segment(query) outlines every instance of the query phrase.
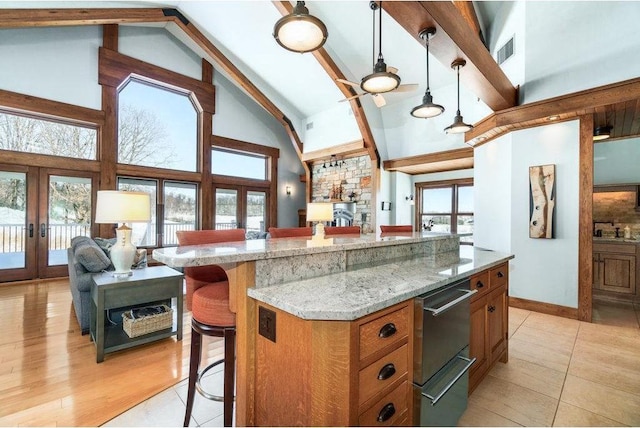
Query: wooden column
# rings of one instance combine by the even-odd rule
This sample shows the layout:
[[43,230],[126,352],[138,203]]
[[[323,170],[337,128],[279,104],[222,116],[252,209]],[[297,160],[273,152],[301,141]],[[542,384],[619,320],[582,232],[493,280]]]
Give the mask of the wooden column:
[[[98,159],[101,163],[99,190],[116,190],[117,139],[117,88],[112,86],[102,85],[102,110],[104,113],[104,124],[99,130]],[[103,47],[117,52],[118,48],[118,32],[119,28],[117,24],[103,25]],[[104,237],[115,237],[113,225],[107,224],[99,224],[99,236]]]
[[580,117],[579,180],[579,221],[578,286],[578,319],[582,321],[591,322],[592,316],[592,293],[593,273],[592,254],[593,250],[592,233],[593,209],[593,182],[594,160],[593,125],[593,116],[589,114]]
[[[202,229],[213,229],[214,218],[213,209],[213,193],[211,175],[211,148],[212,126],[212,119],[215,112],[203,111],[201,117],[202,123],[201,127],[200,144],[200,163],[202,178],[200,186],[200,216]],[[202,58],[202,82],[213,85],[214,69],[211,63]]]

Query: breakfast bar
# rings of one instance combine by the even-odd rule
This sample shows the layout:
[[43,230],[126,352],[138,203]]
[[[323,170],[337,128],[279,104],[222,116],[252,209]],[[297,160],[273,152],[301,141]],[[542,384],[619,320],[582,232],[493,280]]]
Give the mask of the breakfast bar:
[[[320,241],[313,239],[272,239],[157,249],[152,253],[155,259],[175,268],[216,264],[224,268],[229,278],[231,308],[236,314],[237,338],[236,425],[372,425],[380,416],[392,425],[412,425],[410,375],[412,362],[414,298],[504,264],[513,256],[459,245],[459,235],[416,232],[395,236],[363,235],[359,237],[342,237]],[[378,390],[361,384],[364,370],[381,357],[399,359],[387,384]],[[386,408],[383,417],[375,405],[382,399],[395,394],[402,396],[405,408]],[[370,333],[389,327],[392,339],[379,345],[362,340]]]

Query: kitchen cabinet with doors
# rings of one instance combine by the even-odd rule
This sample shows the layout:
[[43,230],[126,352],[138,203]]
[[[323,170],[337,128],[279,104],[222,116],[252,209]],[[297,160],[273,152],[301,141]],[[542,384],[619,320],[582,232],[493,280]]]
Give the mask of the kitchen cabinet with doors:
[[593,242],[593,288],[611,297],[622,294],[629,296],[636,296],[637,258],[636,254],[639,246],[633,243],[597,242]]
[[471,277],[471,288],[478,291],[472,298],[470,305],[471,316],[470,351],[470,358],[476,357],[476,361],[469,370],[469,394],[473,391],[489,371],[496,361],[500,361],[504,363],[508,362],[508,262],[476,274]]

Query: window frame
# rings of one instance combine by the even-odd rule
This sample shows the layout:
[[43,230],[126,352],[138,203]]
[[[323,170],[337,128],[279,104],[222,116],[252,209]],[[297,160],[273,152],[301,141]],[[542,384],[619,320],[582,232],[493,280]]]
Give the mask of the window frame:
[[[451,233],[457,233],[458,227],[457,221],[459,216],[469,216],[474,217],[474,212],[462,212],[458,211],[459,188],[464,187],[473,187],[474,183],[473,178],[468,178],[464,179],[460,179],[415,183],[416,204],[417,208],[415,211],[415,223],[419,229],[417,230],[422,230],[422,216],[450,216]],[[436,213],[423,211],[423,190],[430,189],[443,189],[446,188],[451,189],[451,212],[447,213]],[[461,245],[473,245],[473,241],[468,242],[461,242]]]

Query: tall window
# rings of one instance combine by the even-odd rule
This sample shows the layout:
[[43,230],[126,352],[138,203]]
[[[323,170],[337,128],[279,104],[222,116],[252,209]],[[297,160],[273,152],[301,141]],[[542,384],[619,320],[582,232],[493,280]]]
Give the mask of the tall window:
[[129,226],[133,228],[132,241],[135,245],[145,247],[156,247],[177,245],[176,231],[183,230],[197,230],[197,222],[198,205],[197,196],[197,184],[160,179],[147,179],[124,177],[118,177],[118,190],[146,192],[150,195],[152,208],[151,219],[149,223],[134,223]]
[[194,172],[198,170],[198,112],[189,95],[175,90],[170,90],[161,86],[132,79],[120,90],[118,97],[118,162],[124,164],[155,167]]
[[[424,229],[436,232],[467,233],[473,233],[473,180],[456,180],[454,181],[423,183],[417,183],[419,202],[418,220]],[[473,244],[473,235],[461,238],[461,244]]]
[[0,111],[0,149],[38,154],[62,156],[71,158],[96,160],[97,130],[73,124],[64,123]]

